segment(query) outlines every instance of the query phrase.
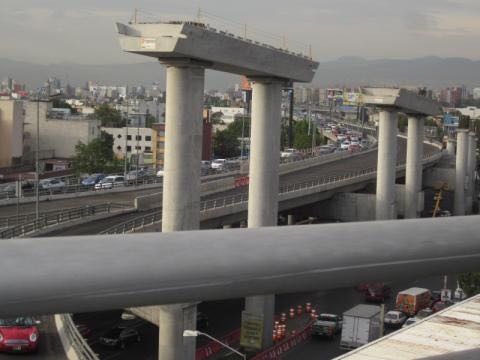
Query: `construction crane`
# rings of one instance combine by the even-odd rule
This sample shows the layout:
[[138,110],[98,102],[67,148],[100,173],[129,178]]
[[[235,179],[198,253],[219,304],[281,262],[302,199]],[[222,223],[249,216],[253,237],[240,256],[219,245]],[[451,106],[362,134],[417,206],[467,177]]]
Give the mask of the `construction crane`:
[[[437,192],[436,192],[434,197],[435,203],[432,217],[434,218],[441,214],[441,209],[440,204],[441,206],[441,201],[443,198],[443,192],[448,190],[448,184],[447,182],[443,182],[439,184]],[[442,215],[445,216],[449,216],[447,215]]]

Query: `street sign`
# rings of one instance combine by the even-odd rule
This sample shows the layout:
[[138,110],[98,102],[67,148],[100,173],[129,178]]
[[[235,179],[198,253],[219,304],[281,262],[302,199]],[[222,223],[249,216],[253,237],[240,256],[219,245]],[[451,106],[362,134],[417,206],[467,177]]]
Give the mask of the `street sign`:
[[441,301],[445,302],[446,301],[450,301],[452,293],[450,289],[447,289],[445,288],[441,290]]
[[246,348],[251,349],[262,349],[263,327],[264,318],[263,315],[259,315],[246,312],[247,311],[242,311],[242,321],[241,330],[240,345]]

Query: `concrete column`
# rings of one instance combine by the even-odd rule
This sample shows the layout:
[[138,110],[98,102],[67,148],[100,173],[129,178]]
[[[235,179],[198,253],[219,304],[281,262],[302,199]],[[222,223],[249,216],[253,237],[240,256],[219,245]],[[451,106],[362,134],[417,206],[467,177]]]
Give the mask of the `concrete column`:
[[467,177],[468,182],[466,190],[466,214],[471,214],[473,209],[472,210],[474,195],[475,180],[476,160],[476,150],[477,144],[476,137],[475,133],[469,133],[468,154]]
[[468,130],[464,129],[458,129],[457,132],[457,140],[456,163],[456,178],[454,198],[454,215],[459,216],[465,215],[465,190],[467,170],[468,154]]
[[[278,209],[280,139],[281,115],[281,92],[282,84],[274,80],[259,80],[252,83],[252,114],[251,137],[249,198],[248,209],[248,227],[253,228],[277,225]],[[247,297],[245,303],[245,310],[250,313],[264,316],[263,343],[264,348],[271,345],[273,328],[275,295],[270,295]]]
[[376,220],[396,219],[395,198],[396,162],[397,152],[398,112],[391,110],[382,110],[379,115],[379,125],[377,175],[376,200]]
[[[167,65],[165,149],[164,162],[162,231],[167,232],[199,229],[201,156],[202,136],[202,126],[204,86],[204,68],[181,63],[173,65]],[[190,306],[183,304],[176,304],[165,306],[160,306],[159,347],[159,360],[176,360],[180,359],[195,360],[195,338],[183,338],[183,329],[195,329],[196,324],[195,313],[195,306]]]
[[288,219],[287,221],[288,225],[295,225],[295,216],[290,214],[288,215]]
[[446,148],[448,156],[449,155],[455,156],[455,140],[451,139],[448,139],[447,144],[447,148]]
[[417,218],[419,214],[417,210],[418,202],[418,195],[422,187],[422,161],[423,149],[424,127],[424,119],[410,116],[408,120],[407,157],[406,167],[405,190],[405,218]]

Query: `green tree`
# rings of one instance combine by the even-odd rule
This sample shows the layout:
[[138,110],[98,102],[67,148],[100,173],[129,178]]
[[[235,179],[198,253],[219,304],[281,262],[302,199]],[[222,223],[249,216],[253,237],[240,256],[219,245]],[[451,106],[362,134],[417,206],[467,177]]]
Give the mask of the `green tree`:
[[458,276],[460,286],[465,292],[468,296],[472,296],[480,293],[480,273],[463,273]]
[[314,130],[315,132],[315,143],[317,146],[326,142],[316,127],[311,125],[310,134],[309,133],[309,124],[307,120],[301,120],[303,121],[298,121],[294,123],[293,130],[293,144],[294,148],[299,149],[307,149],[312,147],[312,135],[311,131]]
[[240,155],[240,142],[236,134],[232,130],[228,129],[222,130],[217,130],[213,138],[214,150],[214,154],[216,157],[227,158],[236,157]]
[[152,128],[152,126],[155,122],[156,124],[156,118],[152,115],[148,113],[146,115],[145,123],[145,127],[148,128]]
[[124,121],[120,111],[113,108],[107,104],[101,104],[95,108],[95,112],[94,113],[95,117],[101,121],[101,126],[108,127],[120,127],[124,126]]
[[109,172],[119,166],[114,158],[113,145],[113,136],[102,131],[101,137],[93,140],[87,144],[80,142],[75,146],[75,157],[73,163],[74,168],[77,173],[84,173]]
[[52,107],[55,108],[70,109],[72,114],[76,114],[77,113],[77,109],[72,107],[72,106],[65,101],[65,100],[57,98],[53,98],[52,101]]

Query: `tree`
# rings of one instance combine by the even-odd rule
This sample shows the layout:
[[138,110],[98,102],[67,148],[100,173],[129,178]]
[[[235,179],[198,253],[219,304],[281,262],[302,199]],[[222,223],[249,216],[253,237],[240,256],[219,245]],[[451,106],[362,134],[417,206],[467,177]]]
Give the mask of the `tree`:
[[118,160],[114,158],[113,145],[113,136],[102,131],[101,137],[93,140],[87,144],[80,142],[75,146],[75,157],[73,163],[74,168],[77,173],[91,173],[116,171],[120,166]]
[[147,113],[146,116],[145,123],[145,127],[148,128],[152,128],[152,126],[155,122],[156,124],[156,118],[152,115],[149,113]]
[[222,130],[218,130],[215,134],[213,139],[214,147],[214,152],[215,156],[219,157],[226,158],[236,157],[240,155],[240,148],[239,150],[240,142],[235,134],[232,130],[228,129]]
[[480,273],[463,273],[458,276],[460,286],[465,292],[469,297],[480,293]]
[[101,126],[108,127],[120,127],[124,126],[124,121],[120,111],[113,108],[107,104],[103,104],[96,107],[94,112],[95,117],[101,121]]
[[311,131],[315,131],[315,145],[322,145],[325,141],[321,135],[316,127],[312,124],[310,124],[310,135],[309,132],[309,124],[307,120],[304,120],[295,122],[293,129],[293,144],[294,148],[299,149],[308,149],[312,147],[312,135]]
[[72,114],[76,114],[78,109],[74,108],[64,100],[63,99],[53,98],[52,101],[52,106],[53,108],[57,108],[70,109]]

